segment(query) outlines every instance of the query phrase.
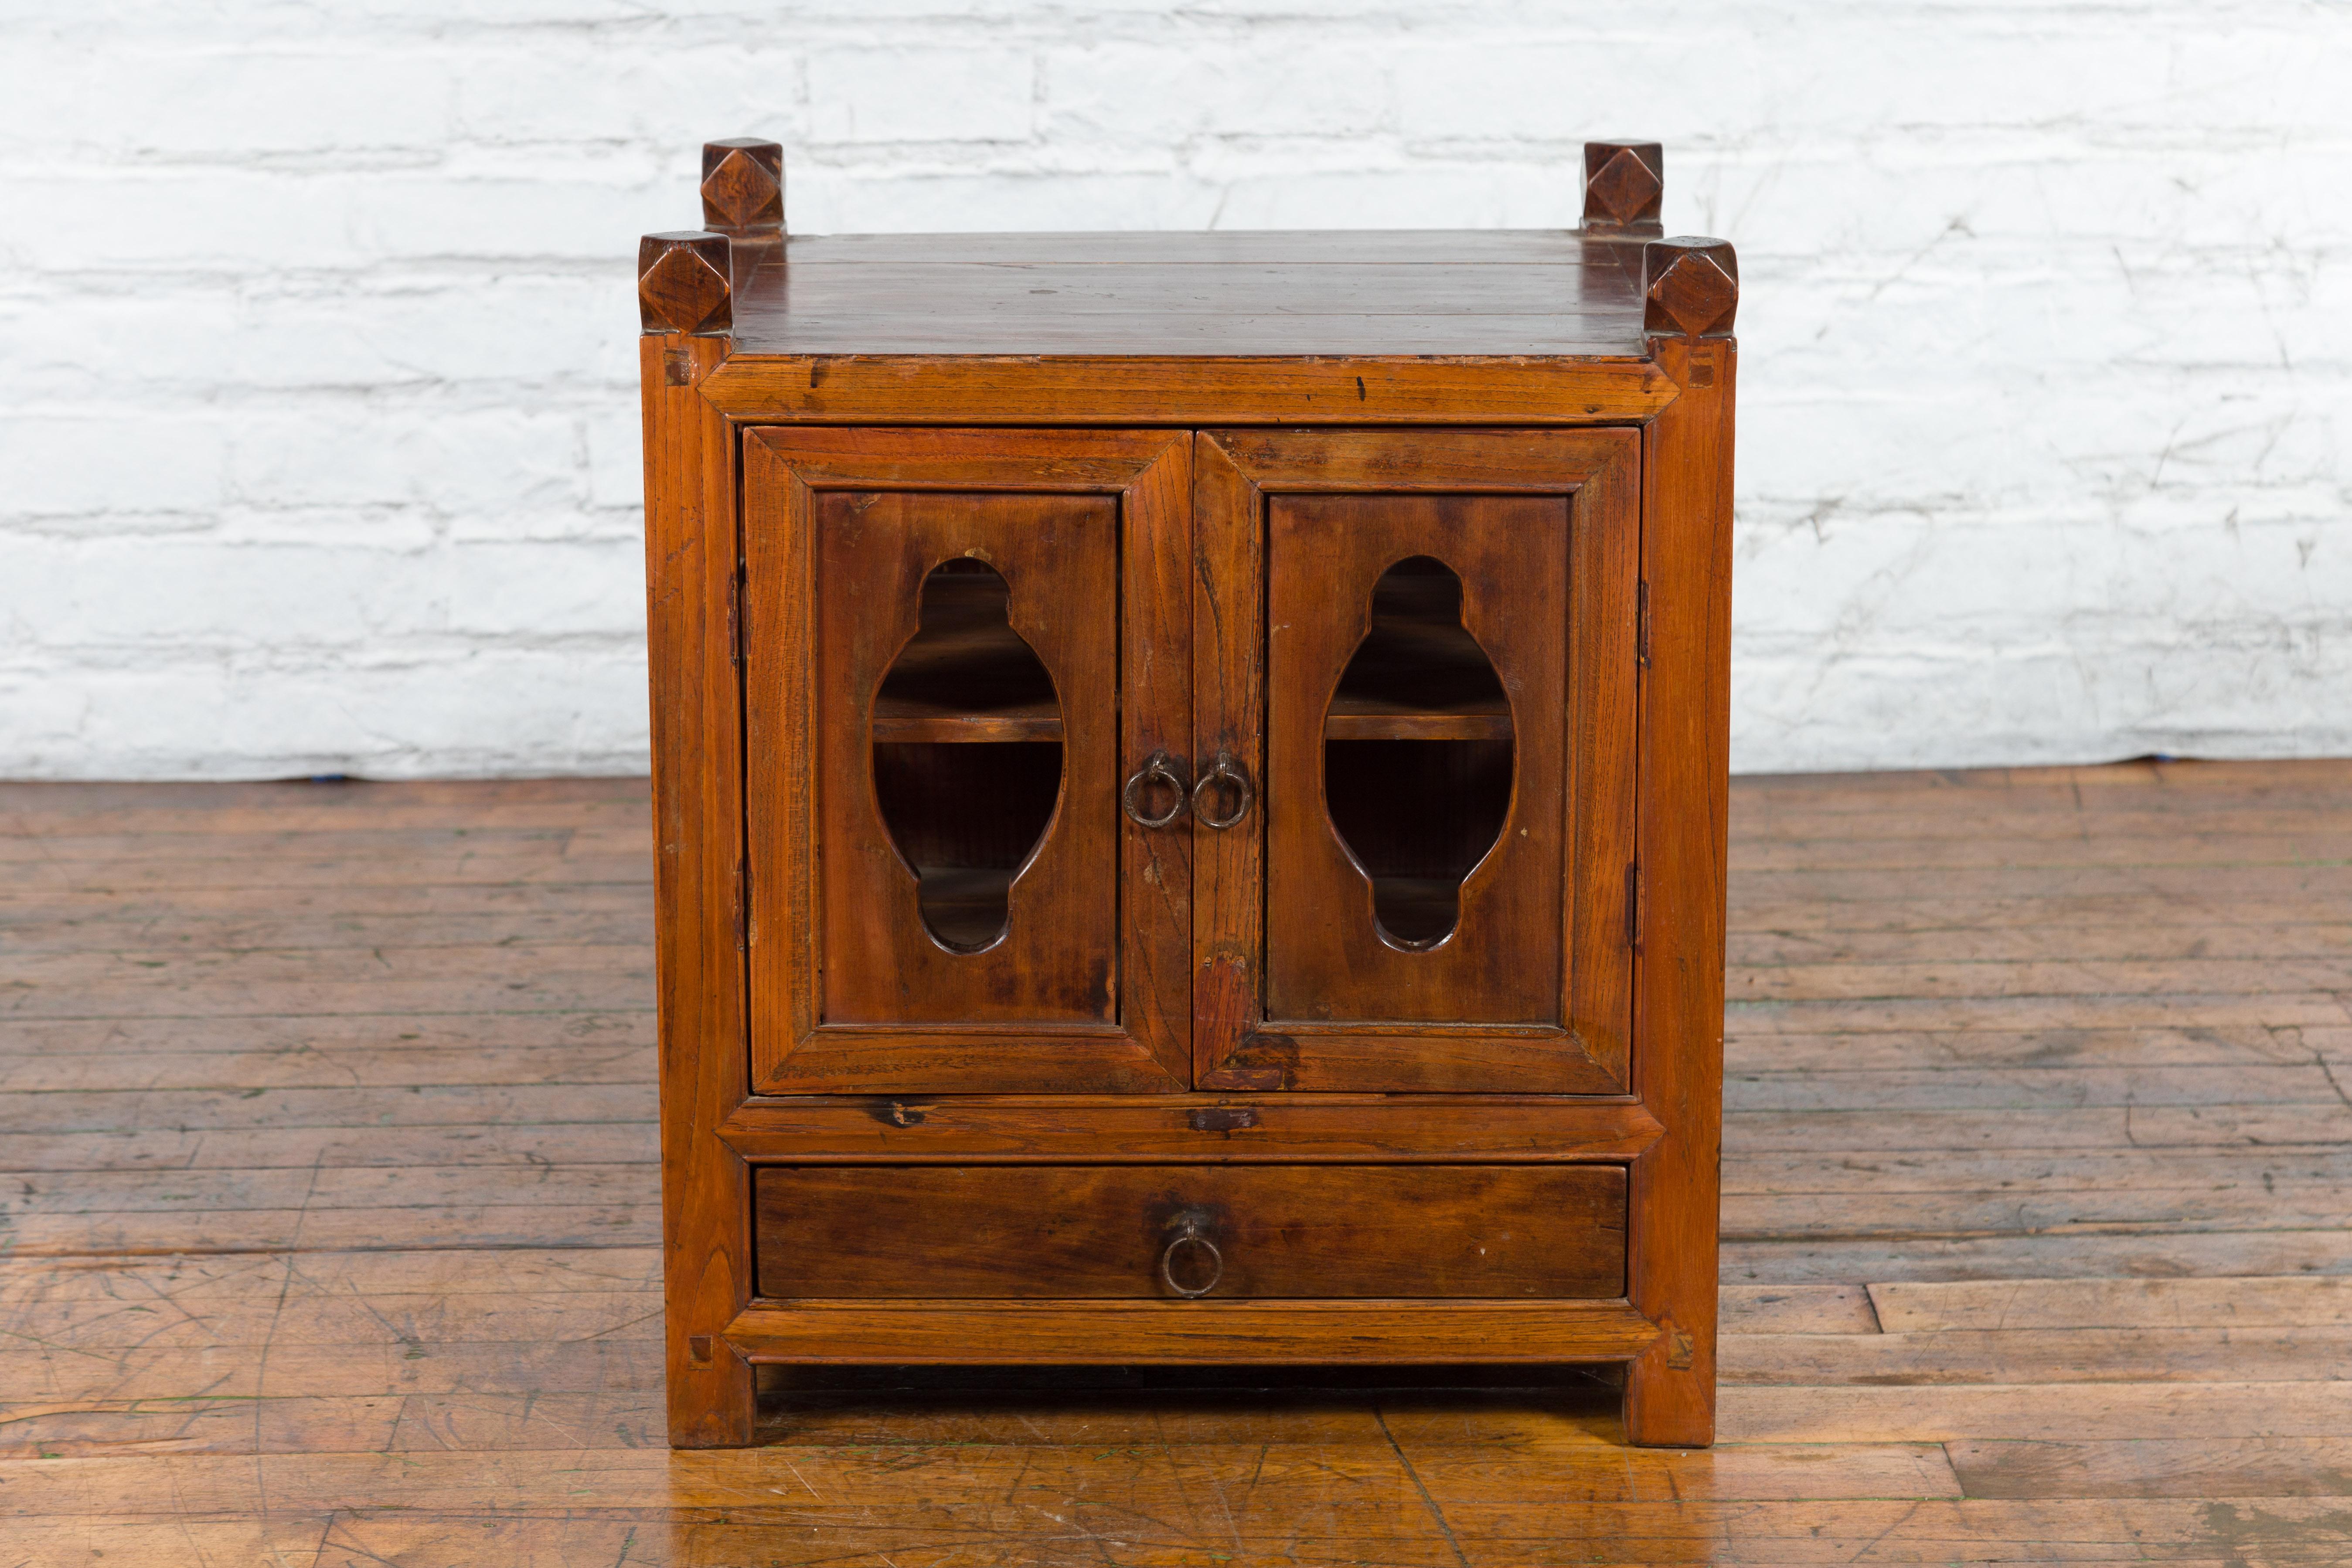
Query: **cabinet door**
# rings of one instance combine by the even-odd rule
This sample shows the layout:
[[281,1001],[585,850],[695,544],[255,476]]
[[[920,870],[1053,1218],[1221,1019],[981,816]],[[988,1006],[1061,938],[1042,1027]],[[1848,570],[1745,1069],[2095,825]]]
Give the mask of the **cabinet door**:
[[749,921],[753,1081],[761,1092],[1148,1091],[1182,1087],[1189,1063],[1189,872],[1185,825],[1149,826],[1179,798],[1164,782],[1138,788],[1133,817],[1122,811],[1123,784],[1157,752],[1183,756],[1189,731],[1187,443],[1168,434],[768,429],[745,437],[744,625],[750,861]]
[[[1608,1093],[1628,1087],[1639,436],[1606,431],[1205,432],[1198,440],[1196,533],[1202,562],[1197,754],[1251,782],[1258,807],[1222,831],[1199,829],[1195,1070],[1201,1087],[1231,1089]],[[1212,797],[1212,816],[1231,818],[1243,797],[1238,782]]]

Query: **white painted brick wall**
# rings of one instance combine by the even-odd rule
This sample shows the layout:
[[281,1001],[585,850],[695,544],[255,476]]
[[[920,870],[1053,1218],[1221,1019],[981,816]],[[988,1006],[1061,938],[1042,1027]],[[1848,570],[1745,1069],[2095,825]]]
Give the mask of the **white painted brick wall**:
[[699,142],[756,132],[787,144],[792,225],[801,229],[1565,226],[1578,212],[1578,146],[1586,135],[1651,135],[1668,144],[1667,227],[1736,240],[1745,277],[1735,755],[1745,770],[2352,752],[2352,10],[2337,0],[1815,0],[1791,6],[1255,0],[1090,5],[908,0],[652,8],[635,0],[0,1],[0,776],[478,774],[639,769],[645,751],[631,255],[640,232],[691,226]]

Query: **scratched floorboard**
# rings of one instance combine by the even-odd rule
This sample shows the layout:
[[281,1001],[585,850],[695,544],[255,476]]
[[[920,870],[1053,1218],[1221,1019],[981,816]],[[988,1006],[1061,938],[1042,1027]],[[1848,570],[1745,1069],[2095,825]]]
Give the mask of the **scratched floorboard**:
[[2307,762],[1743,780],[1735,787],[1721,1446],[1700,1455],[1626,1450],[1604,1382],[1575,1372],[1501,1384],[1441,1369],[1380,1375],[837,1372],[775,1383],[757,1451],[672,1456],[661,1443],[646,797],[641,781],[338,785],[0,786],[0,1568],[431,1565],[1393,1564],[1976,1563],[2326,1563],[2352,1556],[2352,764]]

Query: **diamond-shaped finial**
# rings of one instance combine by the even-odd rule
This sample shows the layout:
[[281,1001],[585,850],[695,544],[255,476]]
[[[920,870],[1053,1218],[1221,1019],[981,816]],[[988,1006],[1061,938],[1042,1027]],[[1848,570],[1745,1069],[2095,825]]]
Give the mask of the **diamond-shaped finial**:
[[1584,226],[1591,230],[1643,229],[1657,233],[1663,194],[1663,156],[1660,143],[1626,141],[1604,141],[1585,142],[1585,179]]
[[1692,336],[1727,335],[1732,331],[1738,294],[1737,258],[1733,247],[1727,242],[1704,237],[1685,237],[1648,242],[1643,249],[1646,331]]
[[649,333],[724,334],[731,328],[731,311],[729,240],[723,236],[698,230],[650,235],[640,241],[638,289],[643,331]]
[[754,138],[740,138],[706,143],[703,147],[701,193],[706,227],[716,230],[775,230],[782,225],[782,157],[780,143]]

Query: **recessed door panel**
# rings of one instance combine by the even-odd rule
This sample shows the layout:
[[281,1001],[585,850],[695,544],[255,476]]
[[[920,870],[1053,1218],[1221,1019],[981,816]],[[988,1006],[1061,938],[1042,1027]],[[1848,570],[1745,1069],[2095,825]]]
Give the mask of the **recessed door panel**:
[[[749,851],[738,885],[750,977],[751,1080],[758,1093],[1163,1092],[1183,1087],[1189,1066],[1190,823],[1152,827],[1121,811],[1126,781],[1154,758],[1190,751],[1188,439],[1165,433],[768,428],[745,433],[742,642]],[[1157,810],[1170,793],[1164,784],[1139,793]]]
[[1269,500],[1266,1011],[1280,1019],[1559,1024],[1561,1005],[1562,731],[1570,503],[1564,496],[1276,496]]
[[819,1019],[824,1024],[1115,1023],[1118,910],[1113,877],[1117,843],[1118,505],[1108,497],[835,491],[819,497],[815,518],[817,808],[822,952]]
[[1630,1086],[1635,658],[1639,435],[1630,430],[1220,430],[1197,440],[1196,757],[1224,756],[1257,786],[1257,810],[1196,842],[1195,1084],[1212,1089],[1361,1092],[1625,1093]]

